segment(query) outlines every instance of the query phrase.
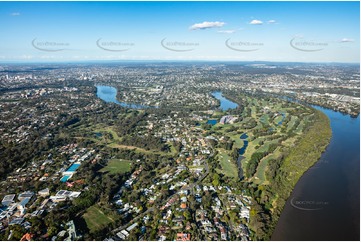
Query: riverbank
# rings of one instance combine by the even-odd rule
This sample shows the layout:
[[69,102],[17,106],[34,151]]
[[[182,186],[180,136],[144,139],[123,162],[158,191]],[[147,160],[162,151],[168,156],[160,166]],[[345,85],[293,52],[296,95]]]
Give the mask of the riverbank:
[[285,94],[280,95],[276,94],[271,94],[277,97],[284,98],[293,101],[306,104],[307,105],[312,105],[322,107],[326,109],[333,110],[333,111],[341,113],[345,115],[350,115],[351,118],[356,118],[360,115],[360,110],[359,106],[356,105],[351,108],[340,107],[335,105],[334,103],[330,103],[326,101],[323,101],[318,99],[314,99],[310,97],[306,98],[301,98],[303,97],[287,94],[289,95]]
[[332,135],[331,141],[319,161],[300,178],[286,203],[274,232],[272,236],[272,240],[353,240],[358,241],[360,238],[360,138],[360,117],[354,118],[349,115],[345,115],[339,112],[320,107],[313,106],[327,115],[331,121]]
[[131,103],[119,102],[117,99],[117,89],[111,86],[97,85],[96,86],[97,90],[96,93],[97,97],[101,99],[106,102],[109,102],[114,103],[126,108],[139,109],[145,109],[150,107],[146,107],[148,106],[137,104]]
[[246,176],[244,181],[242,181],[244,187],[249,190],[255,200],[251,210],[250,227],[252,231],[252,239],[259,240],[269,240],[271,237],[286,202],[297,183],[304,173],[317,162],[326,148],[330,141],[332,134],[328,117],[322,112],[307,106],[295,103],[286,103],[275,98],[264,100],[261,96],[241,97],[237,93],[227,92],[224,97],[243,104],[250,112],[244,112],[256,121],[257,125],[247,131],[251,134],[250,145],[250,149],[246,153],[246,158],[242,162]]
[[[209,129],[217,135],[229,136],[217,146],[229,149],[223,157],[223,161],[220,165],[220,172],[229,180],[237,181],[237,176],[225,169],[231,165],[229,155],[245,146],[245,141],[239,142],[232,148],[223,147],[223,142],[226,146],[228,140],[234,141],[240,139],[240,133],[250,132],[250,150],[245,153],[245,161],[239,161],[237,165],[245,167],[246,179],[245,188],[250,190],[255,202],[252,206],[250,224],[253,239],[263,240],[270,238],[287,199],[298,181],[305,171],[315,164],[328,144],[331,136],[330,124],[327,116],[321,112],[311,108],[280,101],[276,99],[272,100],[246,96],[242,97],[243,102],[236,97],[231,100],[236,100],[241,104],[247,103],[244,109],[238,109],[239,121],[233,124],[216,124]],[[220,109],[224,111],[237,108],[237,104],[229,101],[222,93],[218,92],[221,105]],[[278,156],[272,156],[276,152]],[[227,105],[222,106],[225,101]]]
[[[328,117],[320,111],[314,109],[314,118],[312,123],[304,132],[301,138],[294,147],[284,151],[285,156],[281,159],[270,162],[268,167],[269,171],[269,184],[256,200],[260,200],[258,210],[253,210],[253,214],[265,214],[269,216],[269,220],[265,220],[262,216],[256,216],[251,217],[251,223],[252,227],[255,231],[255,238],[262,240],[269,240],[275,228],[285,204],[296,184],[302,175],[317,162],[326,148],[330,141],[332,134]],[[266,200],[266,196],[270,196],[272,197]],[[258,226],[259,222],[264,226]]]

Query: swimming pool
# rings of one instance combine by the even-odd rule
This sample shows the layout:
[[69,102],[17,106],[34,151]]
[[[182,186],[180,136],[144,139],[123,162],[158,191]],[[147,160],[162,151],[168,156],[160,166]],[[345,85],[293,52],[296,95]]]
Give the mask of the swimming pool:
[[62,182],[66,182],[70,177],[71,176],[66,175],[62,177],[60,181]]
[[70,172],[77,170],[80,165],[81,164],[73,164],[68,168],[67,172],[71,171]]

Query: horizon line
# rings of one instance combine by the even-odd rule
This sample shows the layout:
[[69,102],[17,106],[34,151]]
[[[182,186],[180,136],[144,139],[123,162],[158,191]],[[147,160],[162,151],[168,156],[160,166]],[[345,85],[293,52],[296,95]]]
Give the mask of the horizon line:
[[168,60],[170,59],[164,60],[160,59],[158,60],[154,60],[141,59],[137,60],[67,60],[45,61],[26,61],[20,60],[8,61],[10,60],[4,61],[0,61],[0,64],[38,64],[51,64],[60,63],[58,64],[65,63],[85,63],[94,62],[98,63],[117,62],[246,62],[244,63],[250,62],[248,63],[254,62],[277,63],[302,63],[317,64],[315,63],[324,64],[356,64],[360,65],[360,62],[348,62],[328,61],[330,62],[322,61],[278,61],[256,60]]

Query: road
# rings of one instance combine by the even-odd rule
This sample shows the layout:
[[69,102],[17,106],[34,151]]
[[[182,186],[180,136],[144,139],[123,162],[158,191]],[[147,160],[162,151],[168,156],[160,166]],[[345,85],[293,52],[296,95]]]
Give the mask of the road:
[[[147,209],[146,211],[138,215],[134,218],[128,222],[128,223],[113,230],[112,232],[114,235],[119,232],[125,229],[131,225],[136,221],[141,218],[142,218],[147,214],[154,211],[154,207]],[[205,161],[204,168],[205,166],[205,173],[203,173],[201,177],[195,182],[184,187],[182,187],[182,190],[190,190],[193,195],[193,188],[201,182],[209,173],[209,169],[208,162]],[[169,196],[165,199],[163,200],[168,201],[174,196],[178,194],[176,193]],[[214,154],[213,150],[212,149],[212,153],[208,158],[213,156]]]

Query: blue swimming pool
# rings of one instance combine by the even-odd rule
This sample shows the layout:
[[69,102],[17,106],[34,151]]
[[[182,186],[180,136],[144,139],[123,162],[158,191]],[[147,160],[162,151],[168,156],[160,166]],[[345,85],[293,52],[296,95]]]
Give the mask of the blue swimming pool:
[[66,175],[62,177],[60,181],[62,182],[66,182],[70,177],[71,176]]
[[80,165],[81,164],[72,164],[68,169],[67,171],[71,171],[69,172],[77,170]]

